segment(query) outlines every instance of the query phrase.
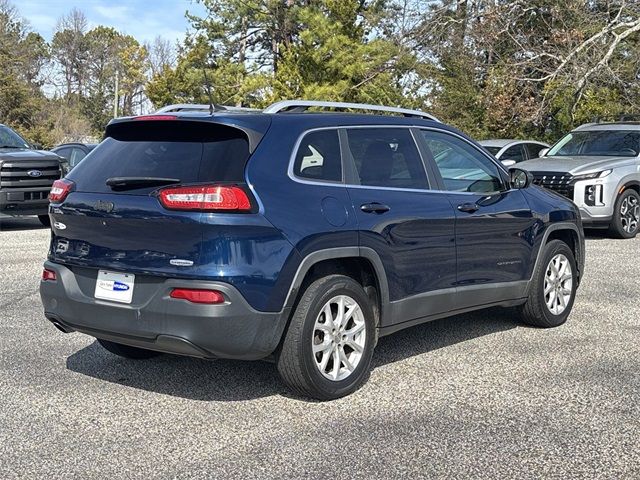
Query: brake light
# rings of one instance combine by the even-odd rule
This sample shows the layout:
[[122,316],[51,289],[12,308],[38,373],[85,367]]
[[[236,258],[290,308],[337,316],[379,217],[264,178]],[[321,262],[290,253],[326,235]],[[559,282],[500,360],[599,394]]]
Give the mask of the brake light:
[[133,120],[157,121],[168,120],[176,120],[178,117],[174,115],[143,115],[139,116],[133,117]]
[[73,189],[75,185],[72,181],[65,179],[59,179],[54,182],[50,191],[49,196],[49,201],[53,203],[61,203]]
[[222,210],[229,211],[251,211],[251,204],[249,198],[243,189],[237,186],[192,186],[188,187],[182,187],[166,188],[160,191],[159,196],[161,202],[164,207],[168,209],[179,210],[191,210],[214,211]]
[[55,281],[57,280],[57,276],[55,271],[44,268],[42,274],[42,280],[45,281]]
[[197,289],[175,288],[170,292],[170,297],[176,299],[183,299],[193,303],[206,304],[221,304],[225,302],[224,296],[221,292],[214,290]]

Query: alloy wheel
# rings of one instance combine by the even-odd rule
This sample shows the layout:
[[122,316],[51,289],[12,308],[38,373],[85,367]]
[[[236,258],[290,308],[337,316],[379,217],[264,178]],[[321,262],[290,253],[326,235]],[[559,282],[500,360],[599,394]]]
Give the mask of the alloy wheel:
[[640,205],[636,196],[631,195],[624,198],[621,203],[620,208],[621,223],[625,232],[632,234],[637,230],[640,220]]
[[362,309],[354,299],[346,295],[340,295],[332,298],[324,305],[317,317],[313,329],[312,350],[316,367],[325,378],[334,381],[340,381],[345,379],[353,373],[362,359],[366,338],[366,325]]
[[544,282],[544,297],[547,307],[552,314],[559,315],[566,309],[571,297],[573,290],[573,276],[570,262],[566,256],[562,254],[557,254],[552,258],[547,267]]

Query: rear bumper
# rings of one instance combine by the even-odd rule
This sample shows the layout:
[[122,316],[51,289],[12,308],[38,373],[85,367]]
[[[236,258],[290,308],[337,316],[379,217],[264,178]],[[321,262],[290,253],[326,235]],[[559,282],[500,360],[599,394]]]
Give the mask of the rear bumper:
[[[71,268],[52,262],[45,262],[45,268],[56,271],[57,281],[41,281],[40,292],[46,317],[60,329],[67,332],[77,331],[99,338],[133,346],[170,353],[205,358],[230,358],[252,360],[266,357],[276,349],[285,327],[287,312],[260,312],[253,309],[233,286],[219,282],[213,282],[141,276],[136,278],[132,304],[122,304],[95,299],[93,295],[97,270],[84,268]],[[227,300],[223,305],[194,304],[184,300],[170,298],[171,289],[179,287],[188,288],[215,289],[221,291]]]

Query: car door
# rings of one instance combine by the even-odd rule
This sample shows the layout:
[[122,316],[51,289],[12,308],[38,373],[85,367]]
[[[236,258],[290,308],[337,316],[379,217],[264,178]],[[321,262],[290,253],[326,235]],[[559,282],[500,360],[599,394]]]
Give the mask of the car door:
[[455,215],[447,196],[430,188],[433,180],[428,177],[411,128],[371,127],[367,128],[350,128],[342,130],[348,189],[356,214],[361,248],[371,248],[377,252],[384,266],[387,277],[392,308],[391,323],[397,323],[448,310],[452,307],[444,302],[433,301],[425,302],[423,296],[454,289],[456,280],[454,230]]
[[[530,239],[535,220],[522,191],[509,189],[506,175],[489,155],[461,136],[441,130],[423,128],[421,135],[427,154],[433,163],[439,183],[454,208],[456,216],[456,236],[457,270],[456,285],[460,288],[483,289],[488,303],[501,294],[497,289],[492,291],[486,288],[491,285],[517,282],[526,283],[532,251]],[[459,300],[461,306],[474,304],[483,299],[473,295],[460,295]]]

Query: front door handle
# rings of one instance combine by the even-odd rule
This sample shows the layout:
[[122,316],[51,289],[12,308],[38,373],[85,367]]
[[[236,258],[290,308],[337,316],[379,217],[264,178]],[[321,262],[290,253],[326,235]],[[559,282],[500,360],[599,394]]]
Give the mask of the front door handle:
[[361,211],[368,213],[375,213],[379,214],[384,213],[390,210],[389,206],[376,202],[371,202],[373,203],[368,203],[361,205]]
[[479,210],[479,206],[475,203],[467,202],[469,203],[465,203],[458,205],[457,209],[462,212],[471,213],[473,213]]

